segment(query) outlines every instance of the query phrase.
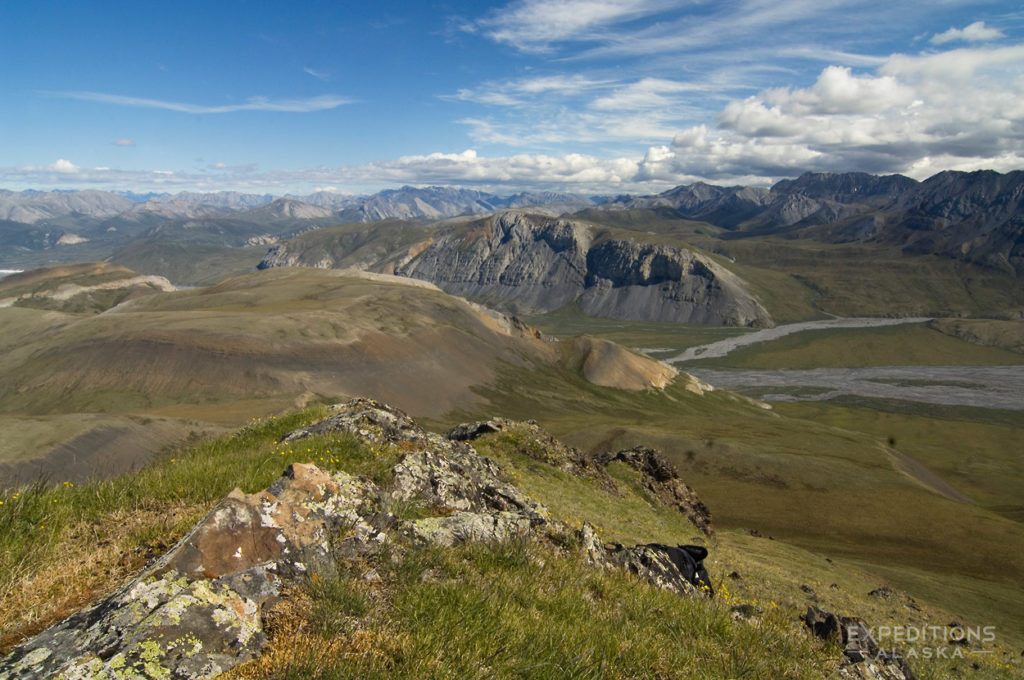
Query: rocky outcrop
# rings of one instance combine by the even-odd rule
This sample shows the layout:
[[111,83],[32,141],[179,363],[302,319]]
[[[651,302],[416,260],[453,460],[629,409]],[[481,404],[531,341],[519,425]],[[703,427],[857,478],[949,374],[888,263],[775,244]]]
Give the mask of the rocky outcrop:
[[888,650],[882,650],[872,636],[870,624],[858,617],[839,616],[811,605],[804,616],[804,625],[815,637],[843,648],[843,658],[839,670],[839,677],[851,680],[914,680],[914,676],[906,660],[902,657]]
[[741,280],[709,258],[686,249],[621,240],[594,243],[595,231],[581,223],[509,211],[496,214],[469,231],[451,230],[434,238],[422,251],[395,269],[396,274],[432,281],[449,293],[480,299],[489,304],[518,313],[536,313],[554,311],[576,301],[586,314],[623,319],[734,325],[772,325],[769,314],[746,289]]
[[614,461],[622,462],[641,472],[643,486],[668,507],[673,507],[683,514],[706,535],[714,536],[710,511],[699,498],[694,490],[683,482],[679,477],[677,468],[664,458],[655,449],[639,446],[614,453],[607,453],[596,455],[594,460],[598,464],[606,466]]
[[248,496],[237,489],[227,496],[170,552],[117,592],[77,613],[20,646],[0,662],[0,680],[52,677],[61,678],[211,678],[255,656],[266,642],[262,620],[288,583],[337,559],[339,555],[371,552],[388,539],[385,529],[394,520],[379,511],[380,493],[372,482],[339,472],[331,475],[314,466],[294,464],[267,490]]
[[586,284],[586,253],[590,245],[590,232],[581,225],[564,220],[535,220],[523,213],[505,212],[495,216],[466,234],[454,230],[439,236],[418,255],[396,269],[395,274],[431,281],[449,293],[473,298],[518,312],[549,311],[565,306],[577,298]]
[[[356,559],[369,560],[385,545],[403,541],[449,546],[469,541],[552,540],[555,545],[582,545],[591,564],[605,568],[628,568],[655,585],[684,595],[711,596],[680,556],[685,546],[601,544],[589,524],[576,532],[552,517],[546,508],[509,481],[500,466],[461,441],[425,432],[403,412],[376,401],[357,399],[337,407],[329,418],[286,435],[288,442],[331,432],[345,432],[364,439],[371,447],[392,446],[408,452],[392,470],[393,481],[385,488],[344,472],[329,473],[311,464],[293,464],[267,489],[251,495],[236,489],[225,498],[170,551],[125,586],[19,646],[0,662],[0,680],[26,680],[30,678],[195,680],[211,678],[257,656],[266,642],[265,620],[281,599],[311,575],[338,569]],[[389,501],[417,501],[429,516],[403,520],[387,510]],[[486,426],[479,424],[457,428],[460,434],[502,430],[505,423]]]

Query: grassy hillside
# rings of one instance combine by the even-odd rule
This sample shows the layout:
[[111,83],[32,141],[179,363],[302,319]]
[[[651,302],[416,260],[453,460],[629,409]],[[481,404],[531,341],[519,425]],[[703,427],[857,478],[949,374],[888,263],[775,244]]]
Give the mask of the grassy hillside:
[[110,255],[110,261],[130,268],[141,273],[163,276],[179,286],[195,286],[216,284],[227,278],[252,272],[267,250],[267,246],[232,247],[223,245],[147,239],[134,241]]
[[[721,534],[712,552],[716,579],[737,572],[724,586],[743,600],[780,613],[754,634],[730,628],[728,607],[698,611],[642,587],[634,600],[619,598],[625,576],[594,575],[541,545],[504,546],[491,550],[419,555],[380,567],[381,587],[342,574],[317,592],[348,613],[295,611],[282,617],[268,665],[247,669],[251,677],[282,677],[290,666],[311,676],[410,675],[436,655],[440,639],[429,632],[473,611],[480,631],[459,640],[452,667],[466,674],[481,673],[480,648],[495,635],[508,635],[509,646],[483,665],[506,670],[527,662],[526,649],[537,649],[538,673],[637,676],[641,657],[630,651],[651,637],[651,655],[669,668],[688,668],[686,658],[714,658],[710,677],[745,673],[751,677],[821,676],[821,649],[787,632],[814,590],[818,602],[874,620],[920,616],[946,624],[953,619],[998,626],[1001,645],[1023,645],[1019,613],[1024,607],[1024,532],[1019,497],[1024,425],[1018,418],[983,418],[963,408],[906,414],[831,404],[766,405],[721,390],[699,394],[683,376],[663,391],[634,391],[594,386],[572,365],[570,336],[585,332],[634,347],[683,349],[742,330],[590,320],[568,309],[540,320],[565,339],[551,344],[424,284],[334,271],[280,268],[233,278],[206,288],[152,295],[95,315],[13,307],[0,310],[0,427],[16,433],[0,449],[0,461],[38,457],[77,440],[104,464],[108,476],[134,462],[107,458],[113,450],[155,453],[156,462],[128,477],[81,485],[61,460],[52,461],[50,479],[59,484],[0,491],[1,619],[11,640],[75,608],[164,548],[234,485],[252,492],[266,485],[289,460],[310,461],[385,478],[394,458],[369,455],[356,441],[324,439],[286,450],[276,444],[284,430],[324,413],[321,408],[284,416],[296,407],[363,393],[395,404],[440,426],[497,414],[531,420],[591,453],[649,444],[664,451],[712,509]],[[899,363],[1019,364],[1010,321],[964,327],[905,326],[794,335],[725,358],[764,366]],[[622,493],[615,496],[519,455],[516,442],[496,438],[479,444],[487,454],[511,466],[519,483],[570,523],[591,518],[612,541],[687,540],[693,532],[680,517],[649,504],[626,469],[614,472]],[[169,443],[272,414],[231,437],[158,453]],[[865,594],[885,584],[910,593],[924,613]],[[609,639],[610,620],[628,610],[639,623],[626,637]],[[708,635],[686,637],[679,629],[659,629],[658,609]],[[797,667],[754,657],[760,647],[803,659]],[[539,635],[578,618],[588,623],[558,639]],[[326,635],[337,641],[327,657],[297,655],[296,650],[321,648]],[[143,442],[143,433],[166,432],[166,440]],[[44,578],[33,576],[50,563],[63,566]],[[452,580],[423,581],[424,573],[450,575]],[[502,583],[501,597],[489,595],[488,583]],[[86,447],[106,437],[109,448]],[[586,647],[588,636],[605,646]]]
[[[399,542],[372,564],[346,562],[337,573],[320,575],[292,593],[270,623],[270,644],[263,657],[232,672],[234,678],[421,677],[545,677],[644,678],[686,677],[819,678],[836,668],[839,651],[811,639],[796,621],[810,603],[882,624],[943,626],[955,616],[969,625],[991,619],[965,616],[918,597],[912,608],[899,592],[888,600],[866,594],[883,583],[877,573],[775,540],[723,529],[709,542],[709,566],[718,595],[713,601],[683,599],[616,570],[596,571],[571,551],[538,540],[452,549],[419,548]],[[0,651],[115,586],[147,559],[164,551],[234,485],[252,493],[266,486],[291,461],[306,461],[387,482],[391,466],[405,453],[397,448],[373,449],[351,436],[321,436],[292,446],[278,443],[283,433],[324,416],[324,409],[313,409],[255,422],[232,435],[168,454],[136,474],[104,482],[14,489],[0,497]],[[614,487],[570,475],[523,452],[523,431],[512,429],[477,440],[478,449],[504,466],[509,478],[570,525],[590,521],[606,540],[692,542],[696,531],[682,515],[657,503],[644,492],[631,468],[613,464]],[[918,677],[946,677],[959,670],[980,678],[1011,678],[1019,671],[1015,637],[1004,636],[966,660],[915,661]],[[733,621],[735,606],[746,606],[753,619]]]
[[[739,396],[715,391],[699,397],[687,391],[679,380],[663,394],[634,395],[588,386],[569,375],[509,373],[496,388],[482,390],[498,411],[519,418],[535,417],[547,428],[585,450],[596,452],[646,444],[663,450],[708,502],[721,526],[755,530],[837,559],[884,564],[897,571],[931,573],[943,583],[947,575],[961,576],[977,588],[947,589],[936,595],[936,601],[956,611],[985,612],[1012,630],[1018,627],[1024,580],[1024,526],[997,511],[998,500],[991,509],[950,500],[918,479],[903,472],[889,449],[888,434],[880,436],[869,427],[862,431],[855,412],[838,427],[797,410],[766,410]],[[954,441],[984,433],[975,450],[1007,480],[1020,479],[1014,456],[1024,424],[1005,426],[969,423],[961,427],[954,420],[945,431],[945,438]],[[952,476],[944,480],[967,495],[990,480],[985,472],[969,484]],[[914,446],[908,454],[932,462]]]
[[[0,417],[61,417],[71,414],[101,414],[110,417],[96,428],[117,425],[129,417],[178,422],[177,438],[213,425],[238,425],[254,414],[264,415],[312,402],[338,400],[344,395],[365,394],[389,400],[418,415],[438,416],[456,405],[480,400],[469,387],[491,381],[499,364],[527,365],[556,359],[548,344],[512,329],[458,299],[413,281],[383,279],[311,269],[276,269],[227,280],[217,286],[149,296],[100,314],[87,315],[18,308],[0,308]],[[139,453],[135,462],[115,456],[113,441],[93,448],[91,469],[100,470],[106,460],[108,475],[132,466],[168,442],[163,439],[153,447],[129,447]],[[38,429],[39,441],[25,443],[22,459],[47,457],[51,434]],[[61,460],[47,458],[45,469],[60,470]],[[68,428],[66,442],[85,433]]]
[[719,367],[772,369],[795,369],[841,367],[851,368],[881,366],[994,366],[1024,364],[1024,355],[994,346],[972,343],[924,324],[907,324],[887,327],[805,331],[767,342],[735,350],[724,357],[693,362],[689,365],[713,365]]

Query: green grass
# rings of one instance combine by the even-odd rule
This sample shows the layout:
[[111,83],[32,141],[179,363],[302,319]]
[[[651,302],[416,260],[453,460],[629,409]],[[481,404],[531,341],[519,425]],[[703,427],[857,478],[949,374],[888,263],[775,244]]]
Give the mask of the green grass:
[[232,247],[219,245],[161,240],[136,240],[113,254],[110,260],[144,274],[163,276],[176,285],[209,285],[218,283],[226,278],[252,272],[268,250],[268,246]]
[[688,347],[705,344],[751,332],[751,329],[735,327],[682,324],[663,322],[636,322],[585,316],[574,304],[547,314],[523,317],[525,321],[551,336],[566,339],[585,334],[606,339],[631,348],[654,349],[664,348],[679,352]]
[[[796,620],[811,601],[801,586],[811,586],[832,610],[883,622],[891,605],[865,597],[867,591],[885,582],[914,586],[909,570],[895,568],[881,577],[867,566],[848,566],[783,542],[757,539],[721,527],[718,538],[709,542],[709,564],[718,594],[715,602],[685,599],[656,589],[619,570],[594,570],[572,546],[537,539],[498,545],[471,545],[449,550],[408,546],[400,536],[376,560],[361,559],[310,579],[270,624],[271,645],[261,660],[236,670],[231,677],[289,678],[552,677],[637,678],[692,677],[809,678],[825,676],[837,661],[837,652],[810,639]],[[74,486],[38,486],[6,492],[0,511],[0,645],[7,648],[21,635],[37,630],[115,584],[148,559],[166,550],[226,492],[238,485],[248,493],[265,487],[293,460],[368,476],[385,486],[402,451],[368,446],[349,436],[324,436],[281,445],[282,434],[325,415],[325,409],[317,408],[254,422],[236,433],[170,454],[132,476]],[[590,521],[607,541],[691,543],[698,533],[681,514],[657,504],[641,489],[635,471],[616,463],[609,470],[618,488],[606,489],[597,479],[573,477],[544,461],[545,454],[515,430],[477,439],[478,450],[504,465],[508,477],[572,527]],[[955,613],[976,621],[983,612],[976,606],[942,610],[928,602],[917,612],[898,612],[906,621],[938,623]],[[1015,595],[1004,585],[994,584],[986,593],[1003,595],[1006,606],[989,617],[1004,627]],[[730,607],[749,604],[758,612],[752,622],[733,622]],[[402,517],[417,517],[425,510],[416,504],[390,504],[387,509]],[[1011,671],[993,666],[977,671],[980,678],[1011,677]],[[124,566],[124,572],[91,574],[95,564]],[[944,677],[948,666],[915,664]],[[977,587],[977,581],[957,575],[959,586]],[[941,589],[925,588],[931,598],[941,600]],[[592,407],[605,391],[596,389],[590,397]],[[728,410],[726,398],[709,407]]]
[[750,283],[771,290],[778,289],[779,274],[789,275],[802,286],[814,309],[841,316],[903,315],[908,316],[1004,316],[1020,309],[1024,302],[1024,291],[1016,279],[1001,272],[939,256],[902,256],[883,247],[869,244],[826,244],[808,241],[767,238],[756,238],[719,242],[697,242],[706,249],[719,249],[734,258],[740,267],[734,269]]
[[[718,527],[752,528],[826,555],[874,560],[892,567],[954,574],[1011,585],[1024,583],[1024,526],[1008,519],[1005,513],[948,500],[900,472],[886,452],[888,433],[859,429],[860,413],[852,410],[834,423],[796,405],[765,411],[729,393],[715,392],[698,397],[673,384],[663,393],[632,393],[573,382],[573,376],[512,371],[493,390],[482,391],[491,401],[488,411],[520,418],[536,417],[541,425],[571,444],[593,452],[648,445],[659,449],[680,468],[682,476],[711,508]],[[1020,424],[953,421],[935,437],[952,442],[975,440],[975,454],[980,460],[1004,459],[1023,429]],[[992,489],[1009,489],[1020,476],[1013,466],[980,473],[981,467],[965,468],[968,478],[977,474],[977,480],[966,487],[956,478],[947,481],[968,494],[1000,474],[1006,477]],[[487,414],[459,413],[455,420]],[[1024,608],[1024,595],[1011,600]]]
[[878,366],[991,366],[1024,364],[1024,355],[996,347],[974,344],[938,331],[925,324],[903,324],[889,327],[815,330],[794,333],[778,339],[736,349],[724,357],[693,362],[698,365],[759,369],[800,369],[842,367],[856,368]]
[[776,410],[789,416],[825,425],[857,430],[874,436],[925,465],[957,489],[985,507],[1004,514],[1014,508],[1013,519],[1021,519],[1023,510],[1020,495],[1020,481],[1024,476],[1024,461],[1019,454],[1024,448],[1024,416],[1017,414],[1016,424],[985,423],[963,418],[902,414],[862,408],[851,408],[817,402],[777,404]]
[[[726,606],[682,598],[656,589],[618,570],[594,570],[576,557],[526,542],[503,545],[471,545],[444,551],[418,549],[381,569],[384,583],[373,591],[375,606],[358,621],[358,628],[338,635],[336,627],[316,631],[322,639],[294,652],[286,667],[292,678],[629,678],[820,678],[832,664],[829,651],[794,629],[792,623],[774,611],[758,624],[733,624]],[[241,677],[280,677],[280,666],[237,673]],[[355,578],[341,589],[367,590],[366,584]]]
[[[0,650],[18,637],[19,631],[36,629],[79,600],[82,593],[108,587],[112,565],[117,579],[156,550],[168,548],[218,500],[237,486],[249,494],[267,487],[292,462],[313,462],[327,469],[342,469],[386,482],[399,454],[389,450],[373,450],[351,436],[329,436],[312,438],[286,446],[277,443],[285,433],[326,416],[325,407],[316,407],[301,412],[258,420],[231,436],[214,439],[165,456],[136,473],[103,481],[75,485],[68,482],[15,487],[0,491],[0,617]],[[108,556],[107,573],[87,571],[96,565],[76,562],[71,556],[109,543],[117,546],[118,554]],[[38,601],[29,607],[26,590]]]

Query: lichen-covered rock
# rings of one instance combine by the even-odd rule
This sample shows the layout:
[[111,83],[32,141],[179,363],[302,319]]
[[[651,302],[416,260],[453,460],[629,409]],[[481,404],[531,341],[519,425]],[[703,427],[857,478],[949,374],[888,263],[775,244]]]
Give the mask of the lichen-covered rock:
[[527,537],[540,522],[529,518],[521,512],[500,512],[488,513],[457,512],[450,516],[424,518],[406,523],[402,527],[406,534],[415,540],[447,547],[469,542],[483,542],[500,543]]
[[[331,432],[348,432],[375,445],[396,446],[409,452],[393,467],[393,483],[382,491],[370,480],[341,472],[329,473],[311,464],[293,464],[267,489],[250,495],[234,489],[172,549],[122,588],[25,642],[0,662],[0,680],[26,680],[30,678],[192,680],[211,678],[255,657],[265,644],[264,617],[290,589],[312,573],[334,569],[353,558],[371,558],[391,536],[400,534],[412,541],[450,547],[467,541],[502,542],[536,536],[552,538],[560,545],[571,544],[572,532],[509,480],[498,463],[479,455],[469,444],[428,433],[399,410],[368,399],[356,399],[337,407],[329,418],[285,436],[288,441]],[[593,528],[585,524],[578,538],[594,566],[627,568],[659,586],[687,596],[701,592],[677,553],[688,546],[641,545],[632,547],[600,544]],[[534,425],[497,419],[465,427],[463,440],[504,429],[519,437],[527,454],[578,474],[608,477],[604,469]],[[437,515],[403,522],[387,511],[388,499],[424,501]],[[650,461],[657,483],[679,481]]]
[[613,461],[620,461],[641,472],[644,486],[656,497],[668,506],[676,509],[687,517],[699,529],[707,536],[714,536],[710,511],[697,495],[695,491],[680,479],[676,467],[660,455],[655,449],[639,446],[614,453],[606,453],[595,456],[595,463],[606,466]]
[[355,398],[346,403],[335,405],[331,416],[307,427],[295,430],[284,436],[283,441],[289,442],[332,433],[349,433],[376,445],[396,445],[409,450],[421,449],[442,452],[468,450],[465,446],[434,433],[426,432],[404,412],[387,404],[368,398]]
[[286,582],[342,555],[370,552],[388,538],[385,531],[395,520],[379,510],[380,492],[370,481],[339,472],[332,475],[312,465],[293,464],[268,490],[248,496],[236,488],[169,552],[119,591],[75,614],[18,647],[0,663],[0,680],[39,678],[146,678],[189,679],[210,678],[254,657],[265,643],[261,615],[275,603]]
[[454,451],[447,455],[426,451],[409,454],[393,468],[394,484],[391,494],[394,498],[402,500],[421,499],[436,507],[452,510],[483,512],[490,510],[520,513],[533,520],[545,521],[549,513],[545,507],[527,496],[517,487],[501,478],[501,469],[494,461],[478,455],[467,446],[465,451]]
[[[700,563],[692,558],[686,560],[687,550],[698,546],[668,546],[656,544],[639,545],[628,547],[614,544],[605,547],[607,563],[630,570],[659,588],[672,591],[680,595],[712,597],[711,579]],[[708,553],[704,550],[700,560]]]
[[533,421],[522,422],[501,418],[492,418],[488,420],[460,424],[449,430],[445,436],[456,441],[471,441],[489,434],[504,433],[515,442],[515,450],[519,453],[553,466],[575,476],[595,478],[609,491],[615,486],[602,465],[597,465],[585,454],[574,447],[566,445],[546,431]]

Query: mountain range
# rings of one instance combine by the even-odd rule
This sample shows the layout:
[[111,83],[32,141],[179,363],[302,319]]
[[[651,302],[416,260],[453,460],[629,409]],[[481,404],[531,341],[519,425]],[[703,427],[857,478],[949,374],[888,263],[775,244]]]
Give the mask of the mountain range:
[[935,254],[967,260],[998,269],[1020,273],[1024,267],[1024,170],[1003,174],[992,171],[962,172],[946,171],[921,182],[900,175],[878,176],[862,173],[807,173],[794,180],[783,180],[771,187],[722,187],[700,183],[681,186],[658,195],[617,201],[608,208],[622,210],[650,209],[681,218],[703,221],[728,230],[719,238],[732,239],[769,235],[816,240],[831,243],[870,242],[894,246],[909,254]]
[[664,217],[705,222],[725,231],[719,235],[724,241],[765,235],[815,240],[831,243],[869,242],[889,245],[911,254],[933,253],[1019,273],[1024,262],[1024,171],[1003,174],[992,171],[962,172],[946,171],[921,182],[899,175],[877,176],[864,173],[811,173],[767,187],[745,186],[725,187],[701,183],[679,186],[657,195],[608,197],[546,192],[525,192],[504,196],[470,189],[443,187],[404,187],[363,197],[323,191],[303,196],[220,192],[214,193],[138,194],[97,191],[0,191],[0,264],[15,264],[19,254],[90,242],[120,247],[138,238],[175,239],[235,246],[244,245],[253,237],[286,237],[312,228],[340,223],[364,223],[390,219],[431,220],[524,208],[545,214],[653,211]]

